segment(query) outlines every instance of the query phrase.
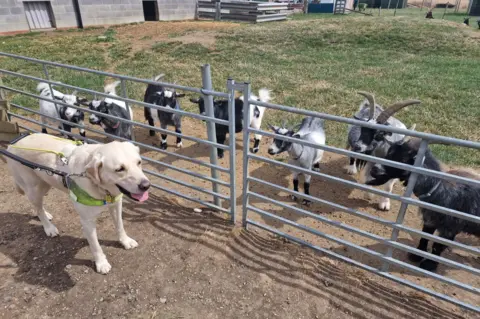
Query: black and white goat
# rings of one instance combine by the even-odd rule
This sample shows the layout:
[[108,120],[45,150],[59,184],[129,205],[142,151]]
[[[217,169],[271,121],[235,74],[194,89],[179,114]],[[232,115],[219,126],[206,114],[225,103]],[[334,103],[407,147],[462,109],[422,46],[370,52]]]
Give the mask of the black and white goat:
[[[72,126],[46,117],[47,116],[64,120],[84,126],[84,114],[83,112],[72,107],[56,104],[52,102],[44,100],[39,100],[40,113],[46,116],[41,116],[42,124],[49,125],[47,124],[57,125],[59,129],[62,129],[67,132],[71,132]],[[71,94],[65,94],[54,89],[50,90],[50,87],[48,83],[41,82],[36,86],[40,96],[53,100],[56,100],[72,106],[78,106],[83,105],[88,106],[88,102],[86,99],[77,97],[75,91]],[[80,135],[85,137],[85,131],[83,128],[79,128]],[[46,127],[42,127],[42,133],[47,133]],[[68,138],[73,139],[69,134],[62,134]],[[52,97],[52,90],[54,96]]]
[[[160,106],[177,110],[181,110],[181,106],[177,98],[183,97],[186,95],[184,94],[177,93],[175,89],[171,89],[158,85],[149,84],[145,92],[144,98],[144,102]],[[175,126],[175,132],[181,134],[181,115],[167,112],[160,110],[145,107],[144,112],[145,118],[151,127],[155,125],[155,120],[159,121],[161,129],[167,129],[167,125]],[[161,149],[167,149],[167,134],[161,133]],[[176,143],[177,149],[183,146],[181,137],[177,136]],[[153,81],[157,81],[165,76],[162,74],[155,77]],[[150,129],[150,136],[155,136],[155,131]]]
[[[309,170],[320,170],[319,164],[323,156],[324,151],[322,150],[297,144],[279,139],[274,139],[268,150],[269,155],[275,155],[286,151],[289,155],[289,164]],[[325,141],[324,120],[312,117],[305,117],[302,121],[296,134],[293,128],[287,129],[284,121],[282,127],[268,125],[276,134],[296,138],[319,145],[325,145]],[[305,178],[304,185],[304,191],[307,196],[309,193],[311,175],[292,170],[294,190],[298,192],[298,186],[299,184],[298,175],[303,174]],[[303,205],[309,205],[310,201],[303,199]],[[295,196],[291,197],[296,200]]]
[[[468,214],[480,217],[480,187],[457,183],[419,174],[413,192],[420,200],[426,202],[459,211]],[[420,207],[420,212],[424,223],[422,231],[432,235],[437,229],[440,237],[453,241],[458,233],[466,232],[480,237],[480,224],[426,209]],[[417,138],[406,138],[392,145],[386,155],[386,159],[406,164],[413,165],[418,152],[421,140]],[[375,164],[371,171],[371,176],[367,181],[367,185],[382,185],[392,179],[399,179],[407,186],[411,172],[393,167]],[[411,253],[408,258],[415,262],[420,262],[420,267],[426,270],[435,271],[439,263]],[[441,165],[428,148],[424,160],[423,167],[432,170],[441,171]],[[452,170],[448,173],[472,179],[480,180],[480,176],[464,170]],[[440,256],[447,246],[436,241],[431,248],[434,255]],[[428,240],[422,237],[417,248],[423,251],[427,251]]]
[[[120,80],[104,86],[104,92],[112,97],[107,97],[102,100],[98,100],[94,99],[89,105],[90,109],[98,112],[128,120],[133,120],[133,113],[131,108],[127,106],[125,102],[114,99],[117,96],[116,91],[116,87],[121,83]],[[131,140],[133,139],[132,129],[132,125],[124,122],[94,114],[91,114],[89,118],[89,122],[94,125],[98,125],[102,127],[106,133]]]
[[[348,130],[348,147],[353,151],[382,158],[386,155],[391,144],[403,139],[405,135],[376,130],[364,127],[349,125]],[[409,100],[398,102],[388,107],[384,110],[381,106],[375,103],[375,99],[372,94],[363,92],[358,92],[367,98],[360,106],[359,110],[354,116],[355,119],[371,123],[375,123],[398,128],[406,129],[406,125],[392,116],[397,112],[407,106],[421,103],[417,100]],[[364,183],[374,163],[357,160],[350,158],[350,163],[348,170],[348,174],[356,174],[358,168],[362,168],[360,179]],[[382,198],[379,203],[379,208],[386,211],[390,209],[390,198]],[[392,192],[396,180],[391,180],[386,185],[386,191]]]
[[[251,104],[249,109],[250,115],[250,127],[256,129],[260,129],[265,111],[265,107],[255,105]],[[224,99],[220,100],[214,100],[214,117],[220,119],[228,121],[229,120],[228,113],[228,100]],[[238,133],[243,130],[243,96],[235,99],[235,132]],[[220,124],[215,124],[216,132],[216,139],[219,144],[225,144],[226,136],[229,132],[228,126]],[[258,97],[252,94],[250,97],[251,99],[267,103],[271,100],[270,90],[264,88],[259,90]],[[196,99],[189,99],[193,103],[198,104],[200,114],[205,115],[206,113],[204,98],[202,97]],[[254,145],[252,151],[254,153],[258,153],[260,141],[262,136],[259,134],[255,134],[254,139]],[[223,158],[223,150],[218,148],[217,153],[219,158]]]

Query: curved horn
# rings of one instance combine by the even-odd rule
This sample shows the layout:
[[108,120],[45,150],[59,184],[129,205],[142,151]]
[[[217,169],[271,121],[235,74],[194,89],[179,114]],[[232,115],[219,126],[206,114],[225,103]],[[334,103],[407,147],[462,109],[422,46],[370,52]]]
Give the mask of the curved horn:
[[399,102],[395,103],[384,110],[377,118],[377,123],[381,124],[385,124],[389,118],[402,109],[410,105],[418,104],[422,103],[418,100],[406,100]]
[[357,93],[363,96],[368,100],[370,108],[369,116],[369,120],[373,119],[375,110],[375,100],[374,96],[371,93],[360,91]]
[[269,123],[267,123],[267,125],[271,130],[276,131],[276,128],[274,126]]
[[[413,138],[412,136],[407,135],[406,134],[402,140],[402,144],[403,143],[407,142]],[[414,131],[416,127],[416,124],[413,124],[409,129],[409,130]]]

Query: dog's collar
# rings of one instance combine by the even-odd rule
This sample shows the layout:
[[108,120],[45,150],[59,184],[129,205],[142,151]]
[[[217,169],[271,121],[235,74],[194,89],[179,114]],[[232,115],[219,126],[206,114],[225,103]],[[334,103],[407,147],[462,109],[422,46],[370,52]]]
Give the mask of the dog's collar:
[[109,194],[106,195],[104,199],[98,199],[93,197],[75,183],[71,178],[67,178],[67,182],[69,191],[70,198],[74,201],[80,204],[87,206],[103,206],[115,203],[122,200],[123,194],[121,193],[115,197]]

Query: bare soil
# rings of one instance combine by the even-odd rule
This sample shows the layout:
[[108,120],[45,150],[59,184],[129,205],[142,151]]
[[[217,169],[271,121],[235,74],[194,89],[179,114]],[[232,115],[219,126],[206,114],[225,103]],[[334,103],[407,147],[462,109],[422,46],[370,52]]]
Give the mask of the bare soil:
[[[118,243],[108,213],[98,219],[98,232],[101,244],[114,269],[106,276],[95,273],[87,243],[82,235],[80,223],[66,195],[52,189],[46,199],[46,206],[61,234],[58,238],[47,238],[28,201],[15,191],[4,163],[0,164],[0,176],[4,176],[0,192],[1,209],[0,246],[0,318],[329,318],[405,318],[409,319],[432,318],[479,318],[475,314],[359,269],[252,227],[245,231],[240,227],[242,184],[242,137],[240,133],[237,137],[236,164],[237,225],[230,224],[227,216],[204,208],[202,213],[192,212],[199,205],[161,191],[152,190],[150,200],[144,204],[124,203],[124,218],[126,231],[141,244],[136,250],[123,250]],[[389,213],[376,210],[377,199],[368,201],[362,192],[321,179],[313,178],[311,190],[312,195],[376,216],[394,221],[400,204],[393,202]],[[387,248],[376,242],[253,198],[249,202],[254,206],[366,248],[383,253]],[[249,218],[316,245],[375,267],[381,266],[379,262],[354,250],[256,215],[250,211]],[[390,238],[391,230],[324,205],[315,204],[307,209],[314,213],[386,238]],[[470,303],[478,304],[478,296],[428,278],[407,272],[397,267],[390,267],[393,274]],[[251,162],[249,168],[250,175],[289,188],[293,187],[288,170],[258,162]],[[174,148],[175,137],[169,136],[169,151],[208,162],[209,147],[185,140],[183,149]],[[209,168],[156,152],[142,150],[143,155],[185,169],[210,176]],[[346,158],[327,153],[322,160],[321,172],[353,181],[345,172]],[[145,164],[146,168],[207,189],[211,189],[211,183],[158,165]],[[204,200],[212,200],[210,196],[153,176],[152,183]],[[480,287],[480,279],[465,272],[441,267],[437,273]],[[455,250],[447,250],[443,256],[479,269],[480,259]],[[252,184],[251,190],[273,199],[295,205],[283,192]],[[206,129],[204,123],[185,119],[183,127],[187,135],[206,138]],[[135,136],[138,141],[149,145],[158,144],[159,137],[149,137],[146,129],[136,129]],[[420,230],[422,224],[414,208],[408,208],[405,224]],[[401,232],[399,241],[414,247],[419,240]],[[478,245],[478,238],[462,235],[456,239],[465,244]],[[261,142],[260,155],[267,156],[268,138]],[[394,257],[407,262],[406,253],[395,251]],[[142,118],[142,110],[137,109],[134,116],[137,120]],[[228,154],[219,164],[228,168]],[[221,187],[221,194],[229,195],[229,188]],[[399,194],[403,190],[398,185],[395,190]]]

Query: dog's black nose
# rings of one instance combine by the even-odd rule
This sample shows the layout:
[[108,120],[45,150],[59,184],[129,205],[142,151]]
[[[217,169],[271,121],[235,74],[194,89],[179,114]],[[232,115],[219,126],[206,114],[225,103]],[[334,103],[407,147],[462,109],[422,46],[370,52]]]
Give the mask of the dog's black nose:
[[146,191],[150,188],[151,184],[149,181],[150,180],[145,179],[143,180],[142,180],[140,184],[139,183],[138,188],[142,191]]

